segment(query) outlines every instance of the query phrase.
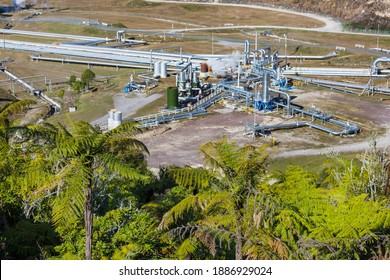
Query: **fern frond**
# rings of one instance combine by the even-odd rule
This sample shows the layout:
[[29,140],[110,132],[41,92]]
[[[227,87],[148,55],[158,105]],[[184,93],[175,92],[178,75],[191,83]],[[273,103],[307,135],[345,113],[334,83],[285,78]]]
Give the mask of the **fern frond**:
[[185,198],[173,207],[167,212],[164,215],[158,227],[159,230],[167,229],[170,225],[174,224],[178,219],[182,218],[185,213],[192,209],[196,210],[199,201],[197,196],[190,196]]
[[67,166],[65,171],[58,176],[57,181],[62,183],[62,191],[52,201],[52,218],[55,226],[63,226],[82,216],[85,201],[84,192],[85,189],[90,183],[91,174],[88,168],[84,167],[80,161],[74,161],[69,165]]
[[203,210],[207,215],[212,215],[216,213],[228,213],[232,213],[234,210],[234,203],[232,200],[231,195],[229,192],[225,191],[220,191],[222,192],[217,192],[210,195],[205,206]]
[[183,186],[186,187],[192,187],[196,189],[205,189],[209,187],[210,187],[210,183],[212,179],[212,175],[209,171],[205,169],[183,168],[172,168],[168,171],[173,177],[178,184]]
[[193,237],[189,237],[183,241],[179,247],[176,252],[176,256],[180,259],[185,259],[190,255],[194,254],[197,248],[197,242],[195,238]]
[[9,104],[0,112],[0,116],[3,117],[7,118],[14,114],[16,114],[22,112],[31,106],[37,104],[37,102],[33,100],[27,99],[23,99],[25,100],[20,100]]
[[129,136],[133,136],[137,133],[141,133],[142,131],[142,130],[138,128],[138,123],[136,122],[124,122],[119,126],[111,130],[104,134],[107,138],[109,138],[116,134],[123,134],[127,133]]
[[127,135],[115,134],[110,137],[105,139],[105,140],[108,144],[108,149],[113,152],[120,152],[125,150],[132,151],[134,150],[139,151],[148,155],[150,154],[148,149],[145,144],[138,140],[133,138],[134,137]]
[[105,165],[108,168],[112,171],[125,178],[133,180],[139,180],[144,182],[148,182],[150,179],[148,176],[140,174],[139,172],[130,166],[121,162],[116,158],[112,155],[108,153],[106,153],[100,157],[101,160]]
[[235,178],[237,174],[234,168],[235,167],[236,157],[237,156],[234,150],[237,147],[232,143],[228,143],[226,138],[224,138],[217,142],[210,142],[203,145],[199,147],[199,151],[200,150],[204,158],[205,162],[205,166],[209,167],[213,172],[222,172],[220,176],[225,176],[230,179]]

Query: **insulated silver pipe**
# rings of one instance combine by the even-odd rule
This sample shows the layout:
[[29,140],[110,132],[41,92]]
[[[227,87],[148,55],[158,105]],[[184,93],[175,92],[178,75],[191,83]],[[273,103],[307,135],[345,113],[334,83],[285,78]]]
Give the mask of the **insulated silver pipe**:
[[269,87],[269,91],[276,93],[281,94],[285,96],[286,96],[287,102],[286,109],[287,107],[287,114],[289,117],[291,109],[290,102],[291,104],[291,98],[289,94],[285,92],[278,90],[270,88]]
[[390,62],[390,58],[388,57],[382,57],[375,59],[372,65],[372,72],[373,74],[377,74],[378,70],[378,64],[381,62]]
[[263,94],[262,101],[264,102],[268,102],[270,98],[269,95],[269,91],[270,77],[270,73],[265,71],[264,73],[263,71],[263,77],[262,94]]

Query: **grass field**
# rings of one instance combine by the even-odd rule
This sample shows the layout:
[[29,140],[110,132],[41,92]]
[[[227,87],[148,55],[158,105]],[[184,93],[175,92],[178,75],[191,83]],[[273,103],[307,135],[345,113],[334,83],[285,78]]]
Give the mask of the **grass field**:
[[102,116],[111,109],[112,109],[114,105],[112,97],[113,93],[101,92],[95,92],[91,94],[87,93],[81,94],[78,99],[76,105],[78,111],[70,113],[64,112],[58,115],[51,117],[48,121],[51,123],[55,123],[59,122],[65,125],[68,125],[74,122],[81,120],[88,122],[90,122]]
[[254,9],[238,7],[214,6],[194,4],[147,3],[142,3],[139,1],[133,5],[135,1],[121,1],[103,0],[96,3],[92,1],[51,1],[52,6],[58,8],[42,10],[41,18],[49,17],[50,18],[59,17],[98,20],[108,23],[120,23],[129,28],[143,28],[147,29],[166,28],[171,28],[173,23],[175,28],[180,28],[187,25],[219,26],[224,24],[245,25],[271,25],[305,27],[318,27],[322,25],[322,22],[310,18],[298,16],[276,11],[266,11],[259,9]]
[[[290,166],[297,166],[305,168],[308,171],[319,175],[323,171],[326,166],[326,161],[328,161],[329,157],[325,155],[316,155],[312,156],[299,156],[291,158],[273,158],[270,160],[269,169],[271,171],[279,171],[283,172]],[[342,157],[346,159],[351,160],[356,157],[356,154],[350,153],[352,154],[342,154]]]

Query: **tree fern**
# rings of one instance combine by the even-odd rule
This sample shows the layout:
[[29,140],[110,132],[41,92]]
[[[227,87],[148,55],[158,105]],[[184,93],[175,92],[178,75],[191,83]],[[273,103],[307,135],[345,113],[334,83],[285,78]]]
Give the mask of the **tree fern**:
[[228,246],[235,244],[236,258],[241,259],[243,255],[242,245],[248,242],[255,245],[256,231],[268,235],[254,219],[261,217],[262,221],[269,220],[272,212],[268,210],[269,204],[262,204],[261,198],[263,198],[260,189],[260,184],[264,182],[266,175],[267,156],[265,147],[258,148],[251,146],[240,147],[224,138],[222,140],[205,144],[199,148],[205,159],[204,169],[184,168],[176,168],[172,170],[177,183],[198,190],[194,195],[185,198],[165,214],[161,221],[159,229],[166,229],[184,219],[184,214],[190,211],[196,219],[193,224],[174,228],[171,232],[192,234],[209,249],[212,254],[216,253],[216,244],[218,240]]
[[[140,142],[129,137],[130,133],[126,133],[126,127],[131,130],[131,126],[126,126],[108,134],[104,135],[96,128],[85,122],[75,122],[69,130],[59,123],[55,126],[44,124],[39,127],[33,127],[30,136],[31,141],[35,139],[32,135],[42,139],[45,156],[40,158],[41,166],[31,166],[30,171],[24,178],[26,186],[29,183],[30,195],[26,201],[29,209],[35,207],[45,200],[49,200],[52,208],[52,221],[57,228],[63,228],[82,217],[82,213],[88,210],[89,215],[84,215],[84,222],[87,234],[86,241],[86,248],[91,244],[93,199],[94,189],[104,185],[107,181],[112,180],[117,176],[131,180],[136,180],[148,182],[149,177],[140,173],[130,165],[119,159],[121,149],[111,149],[112,145],[119,147],[127,145],[128,151],[135,150],[145,152],[145,146]],[[87,249],[85,254],[88,259],[91,255],[91,250]],[[125,134],[122,138],[117,135],[120,133]],[[121,139],[126,142],[121,144]],[[34,158],[39,154],[33,154]],[[108,178],[105,174],[111,174]]]
[[209,187],[211,182],[213,178],[209,171],[206,169],[181,168],[180,168],[171,168],[169,171],[178,184],[187,187],[191,187],[197,189],[205,189]]
[[23,99],[25,100],[21,100],[8,104],[0,113],[0,117],[8,118],[9,117],[12,115],[22,112],[28,108],[32,105],[36,104],[37,102],[33,100],[27,99]]

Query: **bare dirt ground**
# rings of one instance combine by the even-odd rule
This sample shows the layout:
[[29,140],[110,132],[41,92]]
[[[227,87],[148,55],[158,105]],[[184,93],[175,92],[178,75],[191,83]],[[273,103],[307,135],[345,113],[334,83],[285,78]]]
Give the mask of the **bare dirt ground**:
[[252,143],[253,139],[243,137],[246,123],[251,121],[252,116],[245,112],[239,112],[223,109],[223,107],[216,105],[213,111],[210,115],[191,120],[166,124],[156,129],[153,129],[140,135],[139,138],[148,147],[150,154],[148,161],[149,166],[153,169],[159,168],[161,166],[173,165],[184,166],[186,165],[197,166],[202,163],[202,158],[198,151],[199,146],[208,142],[217,140],[225,136],[229,139],[235,141],[240,144]]

